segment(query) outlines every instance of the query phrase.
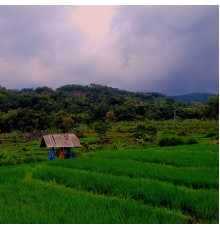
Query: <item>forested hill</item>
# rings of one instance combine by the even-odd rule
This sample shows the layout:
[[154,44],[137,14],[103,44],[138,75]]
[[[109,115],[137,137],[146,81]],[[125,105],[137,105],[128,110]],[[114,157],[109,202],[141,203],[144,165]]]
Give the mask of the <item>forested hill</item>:
[[103,103],[103,108],[110,106],[121,105],[129,101],[130,103],[139,104],[135,101],[141,102],[145,102],[165,100],[173,100],[168,97],[162,94],[154,92],[150,93],[136,93],[105,86],[94,84],[86,86],[78,85],[67,85],[60,87],[55,90],[46,86],[42,87],[35,88],[24,88],[20,90],[11,90],[0,86],[0,111],[4,112],[20,108],[27,108],[36,110],[40,109],[49,112],[62,110],[62,109],[75,113],[82,112],[90,106],[96,107]]
[[110,96],[129,97],[138,98],[144,100],[164,99],[169,97],[162,94],[155,92],[145,93],[141,93],[137,92],[137,93],[127,91],[118,89],[119,88],[114,88],[106,86],[95,84],[90,84],[89,86],[75,85],[66,85],[56,89],[57,92],[66,92],[73,93],[73,95],[79,95],[77,96],[84,95],[92,94],[95,95]]
[[90,124],[97,121],[125,121],[158,120],[164,120],[177,118],[184,119],[202,118],[207,117],[218,119],[218,97],[214,98],[209,105],[195,104],[189,104],[178,102],[171,98],[159,93],[136,93],[100,85],[92,84],[88,86],[76,85],[65,85],[54,90],[45,86],[36,88],[25,88],[21,90],[10,90],[0,86],[0,132],[9,132],[14,130],[29,131],[33,130],[58,129],[65,132],[82,123]]
[[193,93],[185,95],[172,96],[170,97],[177,101],[185,102],[186,103],[199,102],[204,103],[208,103],[208,102],[210,98],[215,96],[215,94],[207,93]]

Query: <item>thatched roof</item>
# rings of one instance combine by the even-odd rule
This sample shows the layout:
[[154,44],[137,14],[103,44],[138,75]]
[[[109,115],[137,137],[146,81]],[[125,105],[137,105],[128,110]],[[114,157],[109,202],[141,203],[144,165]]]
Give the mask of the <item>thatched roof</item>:
[[46,147],[50,148],[55,147],[81,147],[79,139],[77,138],[75,134],[49,134],[51,135],[46,135],[42,136],[40,147]]

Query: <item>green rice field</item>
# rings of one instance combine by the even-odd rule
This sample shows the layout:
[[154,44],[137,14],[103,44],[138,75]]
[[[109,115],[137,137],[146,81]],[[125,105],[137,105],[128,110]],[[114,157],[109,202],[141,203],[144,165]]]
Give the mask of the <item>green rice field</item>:
[[81,154],[74,159],[60,159],[9,166],[0,167],[0,223],[45,224],[143,224],[198,224],[219,224],[219,152],[218,145],[208,144],[196,144],[167,147],[159,147],[143,149],[131,149],[115,150],[109,149]]

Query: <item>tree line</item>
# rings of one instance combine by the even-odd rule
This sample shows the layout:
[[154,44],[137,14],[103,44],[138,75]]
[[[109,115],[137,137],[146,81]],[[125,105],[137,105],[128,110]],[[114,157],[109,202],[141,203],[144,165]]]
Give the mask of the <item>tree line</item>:
[[29,88],[25,88],[21,90],[11,90],[0,86],[0,133],[10,132],[14,130],[18,130],[24,132],[40,131],[55,128],[60,130],[66,132],[78,124],[90,124],[99,121],[107,121],[114,122],[118,121],[153,120],[186,119],[218,119],[218,106],[219,96],[217,95],[209,100],[208,104],[194,103],[189,104],[177,101],[162,94],[153,92],[151,93],[136,93],[100,85],[92,84],[88,86],[76,85],[66,85],[54,90],[48,87]]

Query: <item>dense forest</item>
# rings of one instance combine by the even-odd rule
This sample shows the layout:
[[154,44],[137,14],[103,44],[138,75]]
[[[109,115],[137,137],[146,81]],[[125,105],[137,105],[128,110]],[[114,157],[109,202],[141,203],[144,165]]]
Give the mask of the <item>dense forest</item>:
[[117,121],[154,120],[187,119],[218,119],[219,115],[219,97],[217,94],[209,99],[208,103],[186,103],[174,100],[174,99],[159,93],[136,93],[100,85],[92,84],[87,86],[77,85],[67,85],[60,87],[55,90],[45,86],[36,88],[26,88],[19,90],[10,90],[0,86],[0,134],[17,130],[24,132],[40,131],[44,130],[55,129],[66,132],[76,128],[78,124],[90,124],[97,121],[106,121],[113,122]]
[[215,96],[214,94],[208,93],[193,93],[185,95],[172,96],[170,97],[177,101],[180,101],[188,103],[188,102],[190,103],[195,102],[208,103],[208,101],[210,98]]

